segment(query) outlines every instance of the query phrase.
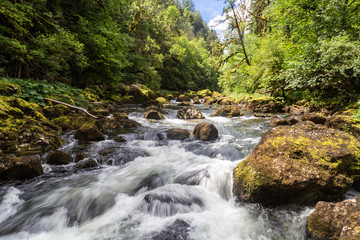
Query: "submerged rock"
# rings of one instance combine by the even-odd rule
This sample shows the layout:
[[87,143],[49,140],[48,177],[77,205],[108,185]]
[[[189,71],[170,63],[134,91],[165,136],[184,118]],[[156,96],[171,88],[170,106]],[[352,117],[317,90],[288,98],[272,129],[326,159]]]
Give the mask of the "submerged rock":
[[276,205],[292,203],[296,204],[311,203],[322,200],[330,201],[339,199],[351,186],[353,182],[350,172],[352,166],[357,165],[360,159],[360,143],[352,136],[346,133],[309,122],[301,122],[293,126],[280,126],[270,130],[263,135],[260,142],[253,151],[249,157],[238,165],[234,171],[234,194],[239,198],[246,201],[272,205]]
[[151,111],[146,112],[144,118],[147,119],[152,119],[156,120],[165,119],[163,115],[158,111],[154,110],[149,110]]
[[190,238],[189,237],[190,225],[186,222],[182,220],[178,219],[175,221],[164,230],[152,237],[152,240],[187,240]]
[[105,138],[102,132],[100,132],[94,121],[90,121],[90,122],[85,123],[80,129],[76,131],[75,136],[74,134],[75,139],[87,141],[100,141],[105,140]]
[[51,152],[47,155],[46,162],[47,164],[58,165],[63,165],[68,164],[73,161],[71,155],[68,154],[58,150],[55,151]]
[[189,107],[184,107],[184,108],[178,111],[177,113],[177,117],[180,119],[203,119],[205,118],[202,113],[198,109]]
[[309,235],[309,239],[312,240],[324,239],[335,240],[339,239],[343,240],[348,239],[360,239],[360,196],[356,199],[351,199],[345,200],[341,202],[336,203],[322,202],[318,202],[314,211],[308,218],[307,231]]
[[75,165],[75,168],[79,170],[83,169],[94,168],[98,166],[98,164],[96,160],[94,159],[85,159],[87,160],[83,160],[79,162]]
[[83,152],[77,152],[75,156],[75,162],[78,162],[88,157],[87,154],[86,154]]
[[167,139],[172,140],[183,140],[189,137],[190,135],[190,131],[186,129],[174,128],[166,131],[167,137]]
[[118,112],[113,114],[114,115],[109,118],[102,118],[97,120],[96,123],[97,128],[102,132],[106,134],[117,134],[123,132],[124,129],[133,128],[135,128],[141,126],[141,124],[133,120],[129,119],[127,114],[123,112]]
[[215,110],[215,112],[211,115],[214,116],[224,116],[229,118],[234,117],[240,116],[244,115],[244,114],[240,112],[240,107],[236,105],[228,105],[226,106],[222,106]]
[[218,137],[218,131],[214,125],[210,123],[201,123],[195,126],[193,133],[196,139],[204,141],[213,141],[217,139]]
[[43,174],[43,170],[39,156],[30,156],[16,157],[4,156],[0,158],[0,179],[4,180],[23,179],[28,179],[39,176],[39,175]]

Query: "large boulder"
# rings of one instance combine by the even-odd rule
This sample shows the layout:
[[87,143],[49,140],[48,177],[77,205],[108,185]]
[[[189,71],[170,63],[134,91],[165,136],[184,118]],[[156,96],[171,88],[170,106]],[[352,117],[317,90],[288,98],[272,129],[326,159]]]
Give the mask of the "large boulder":
[[190,102],[191,101],[190,97],[187,96],[183,94],[179,96],[176,98],[176,101],[181,102]]
[[28,102],[22,99],[10,97],[0,97],[0,150],[4,153],[12,153],[18,155],[31,155],[40,153],[58,148],[63,143],[59,135],[61,129],[46,118],[38,104]]
[[229,105],[227,106],[222,106],[216,109],[212,116],[221,116],[228,117],[228,118],[240,116],[244,115],[244,114],[240,112],[240,107],[236,105]]
[[96,125],[98,129],[102,132],[106,134],[117,134],[123,132],[124,129],[133,128],[135,128],[141,126],[141,124],[133,120],[129,119],[127,114],[123,112],[116,112],[109,118],[107,117],[101,118],[96,121]]
[[105,140],[105,138],[103,134],[98,128],[96,125],[95,121],[90,121],[86,123],[80,128],[80,129],[76,131],[75,136],[74,134],[75,139],[86,141],[100,141]]
[[167,137],[167,139],[172,140],[183,140],[189,137],[190,135],[190,131],[185,129],[175,128],[174,128],[166,131]]
[[259,98],[250,100],[247,106],[248,109],[253,112],[269,113],[273,113],[284,112],[284,104],[272,98],[268,97],[263,97],[265,98]]
[[68,164],[73,161],[72,156],[64,152],[58,150],[54,150],[56,151],[51,152],[47,155],[46,162],[47,164],[58,165],[64,165]]
[[147,102],[147,101],[156,99],[156,96],[154,92],[145,86],[140,84],[132,84],[130,87],[128,94],[134,97],[133,100],[136,103],[142,103]]
[[207,96],[212,96],[212,94],[211,90],[207,89],[203,89],[205,90],[198,91],[197,94],[200,98],[203,98]]
[[184,107],[184,108],[178,111],[177,113],[177,117],[180,119],[203,119],[205,118],[202,113],[198,109],[190,107]]
[[213,141],[217,139],[218,137],[218,131],[216,127],[213,124],[209,123],[200,123],[199,125],[198,123],[194,129],[193,133],[196,139],[204,141]]
[[345,200],[341,202],[335,203],[324,202],[322,201],[317,203],[314,212],[310,215],[308,219],[307,230],[310,240],[314,240],[325,239],[333,240],[342,239],[340,240],[360,239],[360,198],[359,195],[357,199],[351,199]]
[[151,111],[146,112],[144,116],[145,119],[151,119],[158,120],[165,119],[163,115],[158,111],[154,110],[149,110]]
[[0,159],[0,179],[3,180],[25,179],[29,179],[43,174],[43,170],[39,156],[26,156],[20,157],[2,156]]
[[302,117],[301,118],[302,121],[311,121],[315,123],[316,124],[320,124],[324,125],[327,121],[327,118],[321,113],[304,113]]
[[261,203],[269,205],[314,203],[321,200],[328,201],[338,200],[351,186],[353,182],[351,174],[351,169],[354,164],[357,165],[360,159],[360,143],[352,136],[344,132],[334,129],[329,129],[321,125],[317,125],[311,122],[301,122],[293,126],[280,126],[270,130],[263,135],[260,142],[247,159],[241,162],[234,170],[234,194],[239,198],[246,201]]

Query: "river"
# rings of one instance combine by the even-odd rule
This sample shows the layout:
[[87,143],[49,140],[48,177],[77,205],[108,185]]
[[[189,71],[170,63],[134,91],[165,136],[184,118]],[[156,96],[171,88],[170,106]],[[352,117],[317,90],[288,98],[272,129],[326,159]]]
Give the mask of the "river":
[[[132,131],[121,134],[127,141],[122,144],[111,139],[84,145],[79,144],[73,137],[73,132],[63,136],[65,143],[60,149],[71,154],[82,151],[99,162],[100,168],[89,171],[74,171],[72,163],[68,166],[56,167],[43,164],[44,175],[28,182],[3,185],[0,189],[0,239],[73,240],[109,239],[130,240],[261,240],[287,240],[305,239],[306,220],[313,208],[302,206],[288,206],[277,208],[266,208],[257,204],[250,204],[237,201],[232,195],[232,171],[252,150],[260,140],[262,134],[270,129],[269,120],[253,117],[250,113],[238,118],[210,117],[215,108],[201,105],[197,106],[207,119],[199,120],[181,120],[176,118],[176,112],[180,107],[168,105],[166,109],[165,120],[153,122],[143,119],[145,110],[134,106],[126,109],[130,118],[142,123],[142,127]],[[216,142],[200,142],[191,137],[183,141],[167,141],[164,131],[171,128],[184,128],[192,131],[196,124],[201,122],[211,122],[217,127],[220,137]]]

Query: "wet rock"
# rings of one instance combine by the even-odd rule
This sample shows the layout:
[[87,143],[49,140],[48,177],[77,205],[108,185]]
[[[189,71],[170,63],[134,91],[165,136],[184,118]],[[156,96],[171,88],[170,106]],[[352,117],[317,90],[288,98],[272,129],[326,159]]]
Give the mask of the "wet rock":
[[210,175],[207,169],[201,169],[203,170],[194,171],[186,173],[178,177],[174,180],[174,183],[177,183],[185,185],[199,185],[201,181],[205,178],[210,178]]
[[212,105],[216,103],[217,101],[217,99],[212,97],[205,97],[204,99],[204,103],[202,104],[207,105]]
[[160,174],[156,173],[149,176],[148,176],[142,180],[130,194],[132,196],[139,192],[148,191],[152,190],[165,185],[165,180]]
[[218,104],[223,105],[232,105],[234,103],[232,99],[225,97],[224,98],[218,99],[217,102]]
[[158,120],[165,119],[163,115],[158,111],[154,110],[151,110],[146,113],[145,114],[144,118],[147,119],[151,119]]
[[79,170],[84,169],[86,169],[98,167],[98,164],[96,160],[94,159],[85,159],[87,160],[83,160],[79,162],[75,165],[75,168]]
[[43,170],[39,156],[26,156],[20,157],[4,156],[0,156],[0,179],[4,180],[23,179],[28,179],[36,177],[43,174]]
[[199,125],[198,123],[194,129],[193,133],[196,139],[204,141],[213,141],[217,139],[218,137],[218,131],[214,125],[210,123],[200,123]]
[[322,113],[305,113],[301,118],[302,121],[310,121],[315,123],[316,124],[320,124],[324,125],[326,123],[327,119]]
[[104,156],[115,152],[115,149],[111,148],[105,148],[107,149],[102,149],[99,153],[99,154]]
[[203,119],[205,118],[201,112],[197,109],[196,108],[184,107],[184,108],[178,111],[177,113],[177,117],[180,119]]
[[132,84],[130,87],[130,88],[128,93],[134,97],[133,100],[135,103],[143,103],[156,98],[156,97],[153,91],[143,85],[139,84]]
[[269,113],[275,113],[284,112],[284,104],[274,99],[269,97],[265,97],[265,98],[254,99],[249,102],[247,107],[250,111],[254,112]]
[[71,112],[66,115],[62,115],[53,119],[52,122],[53,122],[60,127],[61,127],[63,133],[73,130],[77,130],[81,128],[85,123],[91,120],[88,116],[81,113],[79,113]]
[[318,202],[314,211],[308,218],[307,231],[309,235],[309,239],[312,240],[326,239],[333,240],[342,239],[340,240],[351,239],[360,239],[360,203],[359,198],[355,199],[351,199],[336,203],[322,202]]
[[133,120],[129,119],[127,114],[123,112],[118,112],[113,114],[114,115],[109,118],[102,118],[97,120],[96,123],[97,128],[102,132],[106,134],[118,134],[124,131],[124,129],[131,128],[133,128],[141,126],[141,124]]
[[127,120],[122,121],[122,126],[125,128],[136,128],[140,126],[141,126],[141,124],[135,121],[130,119],[125,119]]
[[120,136],[116,136],[113,140],[120,143],[126,142],[126,139],[124,137]]
[[74,134],[75,139],[87,141],[100,141],[105,140],[105,138],[102,132],[100,132],[94,121],[90,121],[90,122],[85,123],[80,129],[76,131],[75,136]]
[[271,116],[267,114],[255,113],[253,115],[254,117],[263,118],[268,118]]
[[46,160],[47,165],[48,164],[55,165],[65,165],[70,163],[71,161],[72,163],[72,159],[71,155],[68,154],[58,150],[48,153]]
[[193,100],[193,104],[201,104],[200,100],[198,96],[196,96]]
[[190,136],[190,132],[189,130],[177,128],[173,128],[166,131],[167,139],[172,140],[183,140],[189,137]]
[[349,171],[353,165],[357,165],[360,159],[360,143],[352,136],[346,133],[333,129],[329,129],[321,125],[317,125],[311,122],[301,122],[293,126],[280,126],[266,132],[262,137],[260,142],[253,151],[249,157],[238,165],[234,171],[234,194],[239,198],[246,201],[261,203],[269,205],[313,203],[320,200],[331,201],[339,199],[351,186],[353,182]]
[[83,152],[77,152],[75,156],[75,162],[78,162],[88,157],[87,154],[86,154]]
[[221,116],[228,117],[228,118],[240,116],[244,115],[244,113],[241,113],[240,109],[241,108],[236,105],[227,105],[229,106],[224,106],[220,107],[217,109],[215,111],[212,115],[213,116]]
[[299,122],[296,118],[285,119],[283,118],[277,118],[273,119],[270,123],[270,125],[275,127],[278,126],[293,125]]
[[188,240],[189,238],[190,225],[186,222],[182,220],[178,219],[175,221],[164,230],[152,237],[152,240]]
[[176,101],[181,102],[190,102],[191,101],[190,97],[187,96],[183,94],[179,96],[176,98]]
[[146,153],[138,150],[135,150],[124,147],[120,147],[122,148],[114,149],[115,151],[111,153],[104,155],[99,155],[97,158],[98,162],[101,164],[111,165],[116,166],[121,166],[127,163],[132,161],[138,157],[144,157],[148,156]]
[[38,154],[47,151],[56,149],[63,143],[59,135],[61,129],[46,118],[43,114],[41,109],[37,104],[26,102],[25,100],[17,98],[0,96],[0,150],[6,154],[12,153],[18,155],[27,155]]

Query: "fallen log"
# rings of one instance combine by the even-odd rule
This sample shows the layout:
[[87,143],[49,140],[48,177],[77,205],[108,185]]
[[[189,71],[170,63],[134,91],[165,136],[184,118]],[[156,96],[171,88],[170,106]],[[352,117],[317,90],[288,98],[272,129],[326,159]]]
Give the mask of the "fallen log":
[[56,103],[66,106],[70,108],[71,108],[82,111],[89,116],[96,119],[99,118],[91,114],[85,109],[80,107],[74,106],[70,104],[65,103],[54,99],[44,97],[44,101],[45,100]]

